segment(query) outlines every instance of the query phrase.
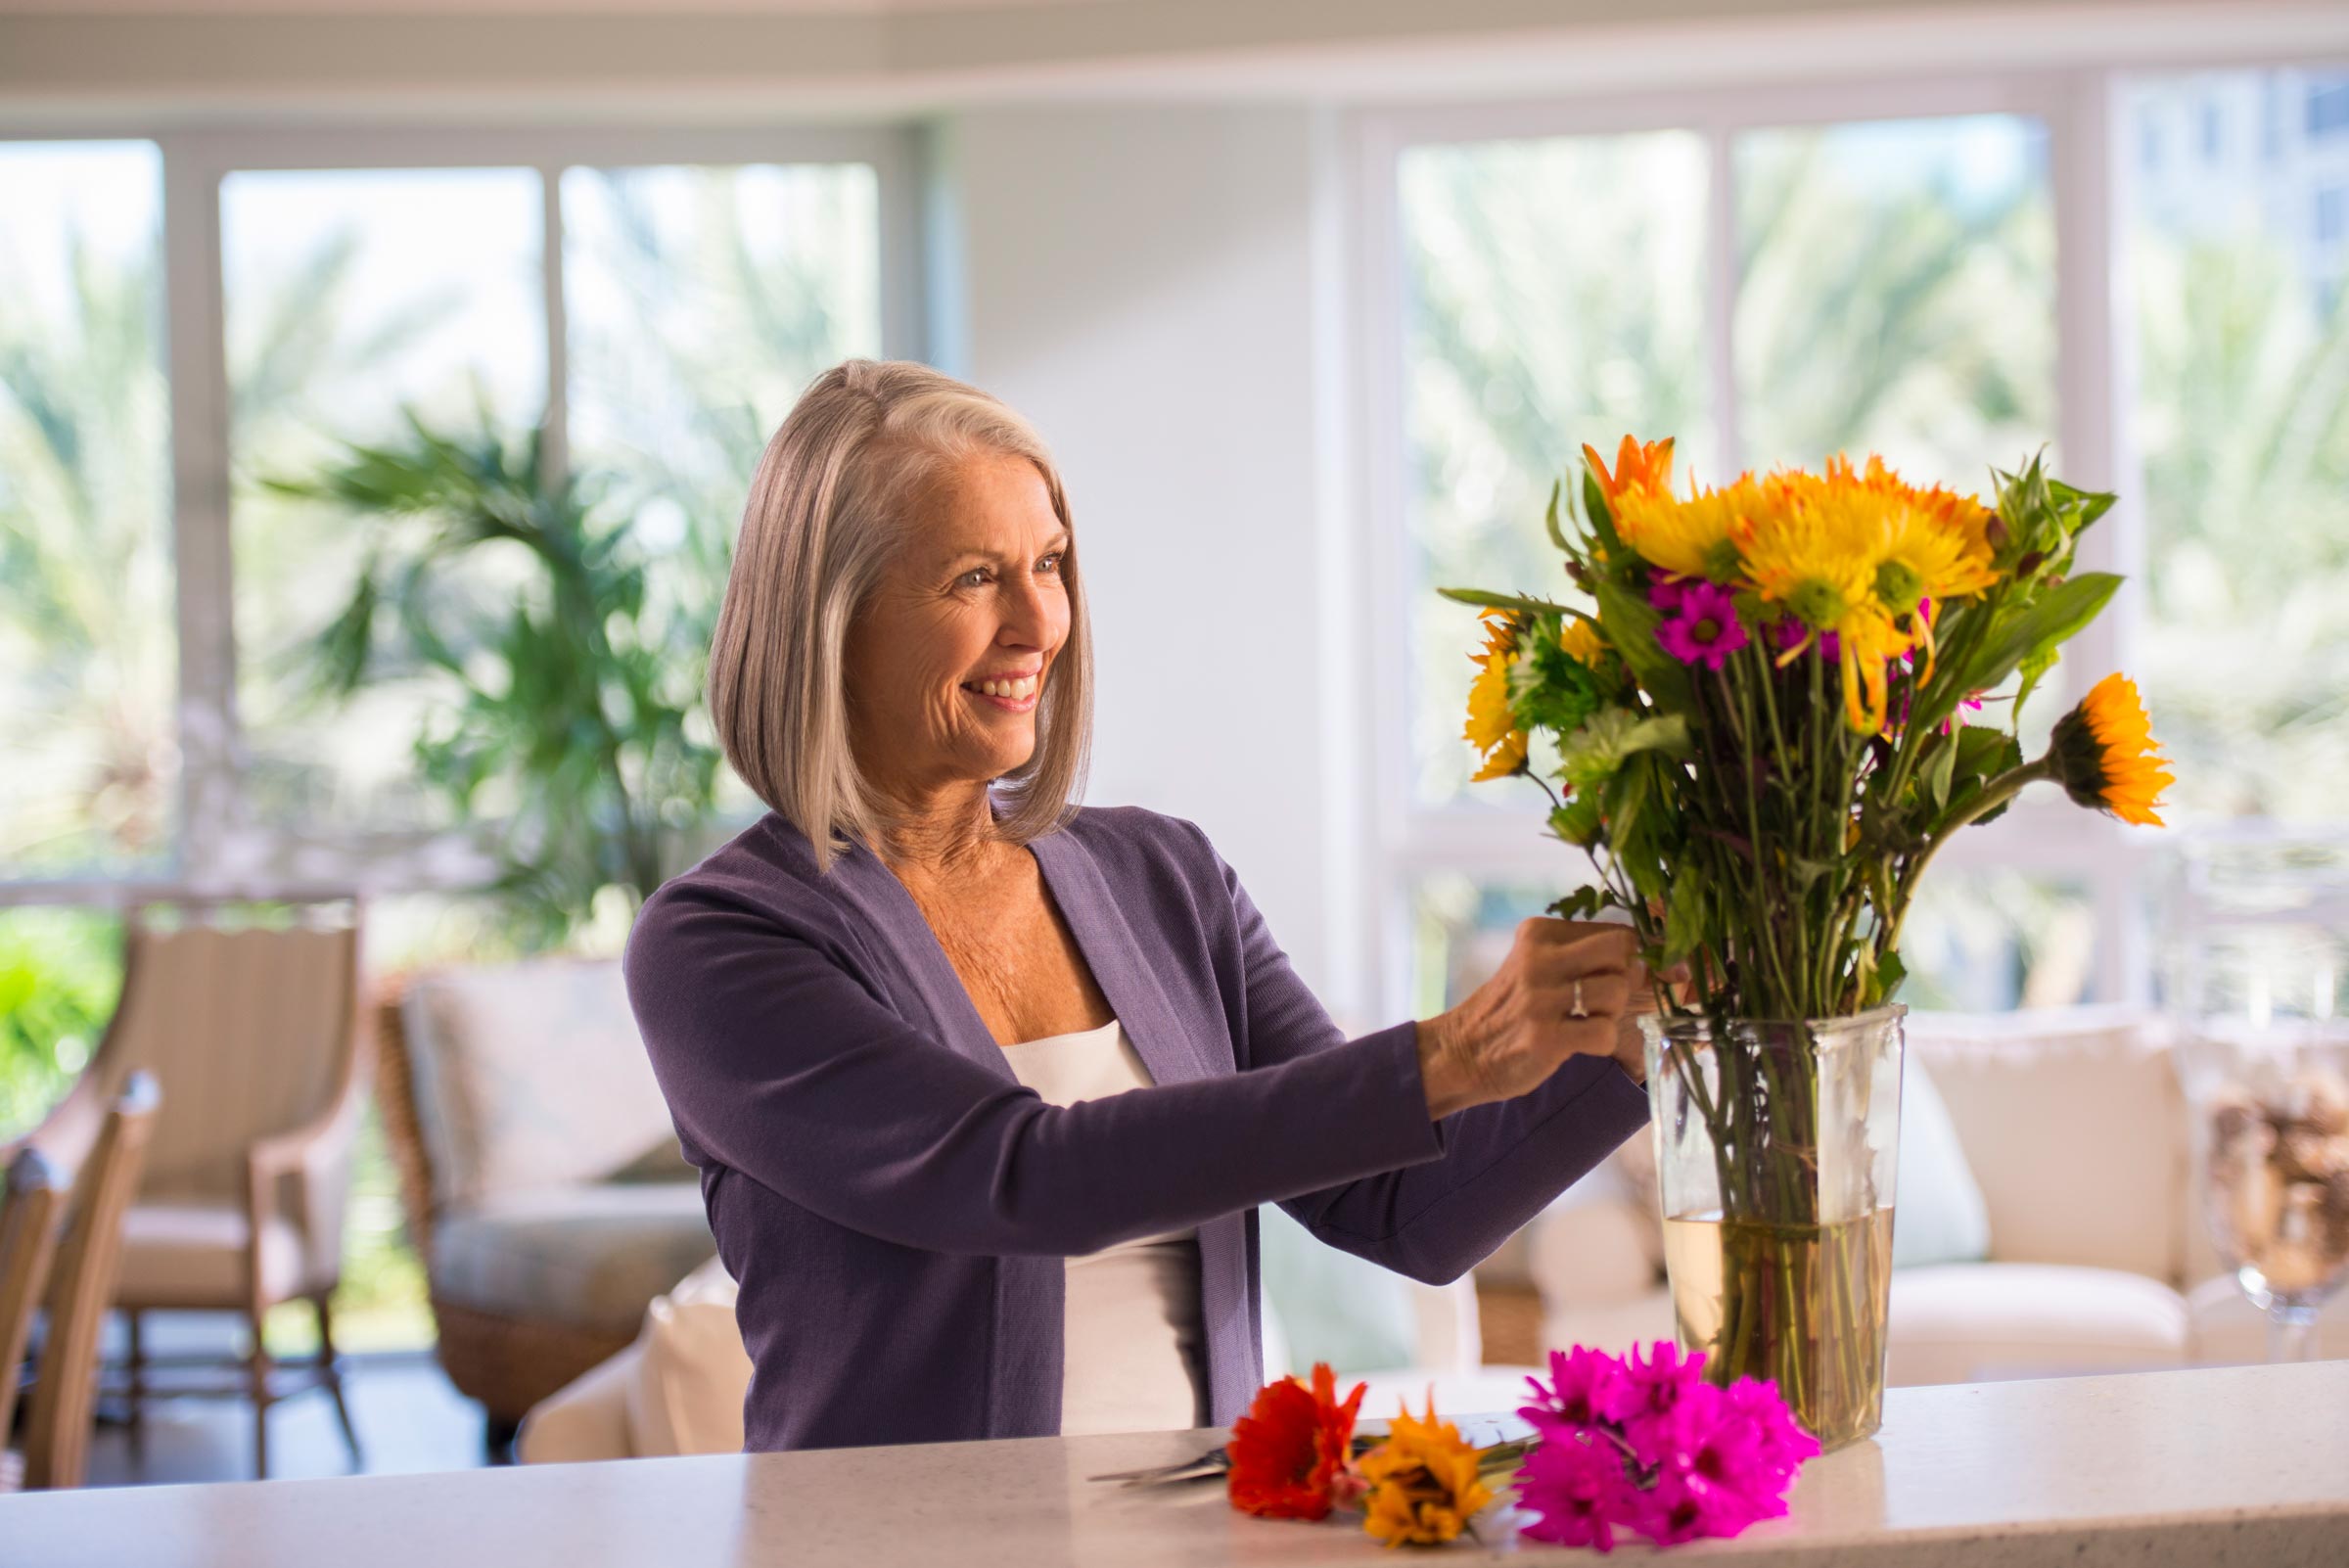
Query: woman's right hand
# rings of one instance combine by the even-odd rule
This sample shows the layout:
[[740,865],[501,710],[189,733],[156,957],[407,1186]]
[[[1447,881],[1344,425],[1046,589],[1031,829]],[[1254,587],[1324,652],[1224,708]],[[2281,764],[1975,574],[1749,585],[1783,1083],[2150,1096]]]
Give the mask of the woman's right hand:
[[1511,950],[1494,975],[1454,1008],[1418,1025],[1419,1058],[1432,1120],[1478,1104],[1511,1098],[1540,1086],[1569,1057],[1578,1053],[1617,1058],[1635,993],[1646,992],[1646,977],[1634,933],[1627,926],[1534,916],[1520,922]]

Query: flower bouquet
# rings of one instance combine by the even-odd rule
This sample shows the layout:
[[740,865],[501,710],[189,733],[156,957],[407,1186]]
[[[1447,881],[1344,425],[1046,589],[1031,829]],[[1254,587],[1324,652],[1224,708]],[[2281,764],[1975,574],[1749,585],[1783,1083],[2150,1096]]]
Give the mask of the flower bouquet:
[[[2050,780],[2079,804],[2145,824],[2169,781],[2133,685],[2116,674],[2096,684],[2058,723],[2043,756],[2024,758],[2016,718],[2070,638],[2100,613],[2121,579],[2072,569],[2078,538],[2114,501],[2050,478],[2038,460],[1998,478],[1996,502],[1906,483],[1876,458],[1672,492],[1672,444],[1625,438],[1612,470],[1588,446],[1579,520],[1554,487],[1545,526],[1578,602],[1460,587],[1439,591],[1483,609],[1486,641],[1469,693],[1465,735],[1482,760],[1478,780],[1529,772],[1551,795],[1550,832],[1592,855],[1598,880],[1550,905],[1561,916],[1622,911],[1654,970],[1686,964],[1692,977],[1646,1025],[1667,1252],[1681,1344],[1706,1350],[1715,1378],[1774,1381],[1807,1428],[1831,1448],[1873,1431],[1880,1415],[1901,1059],[1901,929],[1924,870],[1955,831],[1999,815],[2028,783]],[[1555,770],[1531,766],[1533,735],[1555,739]]]
[[1386,1545],[1441,1545],[1464,1536],[1500,1546],[1517,1537],[1611,1551],[1617,1530],[1633,1531],[1662,1545],[1739,1533],[1752,1523],[1786,1513],[1785,1496],[1802,1462],[1819,1452],[1772,1387],[1746,1378],[1720,1389],[1703,1380],[1703,1354],[1684,1358],[1663,1342],[1622,1360],[1583,1349],[1550,1354],[1551,1381],[1528,1377],[1531,1403],[1518,1407],[1537,1435],[1476,1448],[1435,1412],[1432,1391],[1423,1417],[1402,1406],[1383,1439],[1353,1432],[1365,1383],[1339,1400],[1330,1366],[1316,1362],[1310,1381],[1286,1377],[1262,1388],[1224,1446],[1187,1464],[1094,1477],[1136,1485],[1222,1476],[1233,1507],[1261,1517],[1320,1520],[1340,1512],[1360,1512],[1363,1529]]

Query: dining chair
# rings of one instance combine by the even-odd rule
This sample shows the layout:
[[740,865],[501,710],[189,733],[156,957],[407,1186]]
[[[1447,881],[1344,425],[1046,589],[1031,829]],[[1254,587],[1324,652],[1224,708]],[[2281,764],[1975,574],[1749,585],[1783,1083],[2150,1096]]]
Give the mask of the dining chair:
[[[155,1129],[138,1193],[122,1219],[121,1255],[110,1304],[124,1315],[126,1357],[101,1363],[101,1392],[125,1404],[132,1455],[140,1453],[146,1401],[160,1395],[238,1398],[253,1404],[254,1476],[268,1475],[268,1410],[276,1402],[316,1387],[328,1391],[355,1464],[360,1451],[344,1394],[328,1301],[340,1279],[348,1168],[368,1074],[359,974],[360,900],[349,895],[289,902],[172,898],[148,899],[125,913],[121,996],[76,1086],[32,1137],[53,1143],[57,1128],[88,1119],[135,1071],[153,1072],[169,1097]],[[143,1328],[154,1313],[238,1313],[248,1327],[246,1352],[149,1356]],[[269,1354],[262,1329],[269,1309],[290,1300],[310,1303],[320,1345],[315,1359],[279,1365]]]
[[0,1190],[0,1494],[20,1489],[22,1482],[22,1457],[7,1448],[20,1393],[23,1364],[31,1329],[55,1256],[59,1215],[64,1205],[67,1185],[55,1161],[38,1148],[24,1147],[10,1161]]
[[[94,1412],[100,1333],[119,1260],[121,1229],[156,1126],[161,1093],[154,1076],[135,1072],[105,1115],[73,1179],[63,1179],[59,1163],[37,1142],[21,1148],[10,1164],[6,1197],[0,1200],[0,1349],[10,1353],[0,1366],[0,1435],[11,1430],[19,1394],[18,1377],[35,1300],[41,1300],[46,1320],[22,1453],[0,1453],[0,1492],[81,1486]],[[74,1129],[67,1126],[59,1140],[69,1145]],[[66,1212],[62,1234],[55,1220],[61,1204]]]

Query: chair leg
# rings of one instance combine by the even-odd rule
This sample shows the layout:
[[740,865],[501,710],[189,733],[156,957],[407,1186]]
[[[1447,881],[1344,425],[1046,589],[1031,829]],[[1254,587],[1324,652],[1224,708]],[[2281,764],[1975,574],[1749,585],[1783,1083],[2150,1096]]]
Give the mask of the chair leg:
[[134,1469],[144,1469],[144,1405],[146,1390],[145,1380],[147,1363],[143,1341],[143,1314],[137,1309],[126,1309],[124,1313],[127,1338],[127,1380],[125,1433],[128,1451]]
[[257,1306],[250,1309],[251,1349],[248,1359],[250,1394],[253,1409],[254,1441],[254,1479],[267,1479],[267,1418],[270,1402],[270,1360],[263,1333],[263,1311]]
[[320,1344],[319,1366],[323,1380],[332,1400],[350,1453],[354,1471],[363,1463],[359,1444],[345,1400],[338,1355],[333,1344],[329,1293],[322,1291],[310,1298],[315,1312]]

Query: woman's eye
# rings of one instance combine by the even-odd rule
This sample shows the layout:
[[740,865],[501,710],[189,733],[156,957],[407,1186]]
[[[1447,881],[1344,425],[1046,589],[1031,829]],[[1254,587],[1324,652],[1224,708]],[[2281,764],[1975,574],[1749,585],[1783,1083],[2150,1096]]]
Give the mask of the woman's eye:
[[960,584],[974,587],[983,586],[987,574],[987,569],[980,568],[964,573],[958,580]]
[[1043,562],[1047,564],[1047,569],[1057,574],[1062,557],[1062,552],[1055,551],[1043,558]]

